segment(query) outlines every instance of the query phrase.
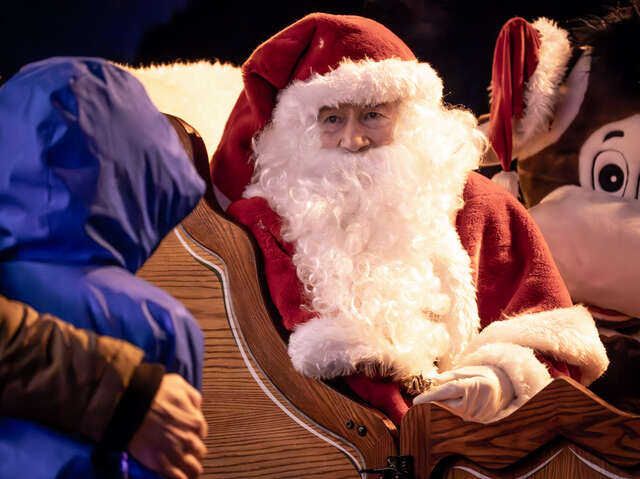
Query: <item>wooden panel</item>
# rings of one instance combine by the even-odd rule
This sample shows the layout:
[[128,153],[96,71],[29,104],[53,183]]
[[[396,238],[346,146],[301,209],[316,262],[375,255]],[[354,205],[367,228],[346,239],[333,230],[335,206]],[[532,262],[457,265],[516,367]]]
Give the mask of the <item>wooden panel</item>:
[[[186,305],[198,320],[205,337],[203,408],[210,430],[207,441],[208,455],[204,463],[205,469],[204,478],[297,478],[306,477],[329,478],[359,478],[355,467],[346,455],[317,437],[295,422],[270,399],[251,375],[231,332],[225,311],[220,281],[212,271],[189,256],[172,232],[165,239],[152,257],[139,272],[139,276],[164,289]],[[258,377],[267,384],[269,391],[277,396],[278,392],[268,385],[266,378],[258,371]],[[357,459],[359,454],[353,449],[343,445]]]
[[437,463],[451,455],[460,455],[487,469],[498,469],[507,467],[555,440],[564,438],[610,463],[622,468],[634,468],[640,465],[640,417],[617,410],[574,381],[566,378],[558,378],[551,383],[530,401],[513,414],[498,422],[486,425],[466,422],[437,404],[421,405],[411,408],[401,424],[400,453],[414,455],[416,462],[416,477],[426,478]]
[[530,479],[602,479],[606,478],[617,479],[624,479],[638,477],[638,473],[633,471],[626,471],[616,467],[565,440],[559,444],[545,448],[533,457],[520,462],[515,465],[504,470],[497,471],[484,468],[462,458],[450,461],[440,477],[444,479],[474,479],[478,478],[507,479],[525,478]]

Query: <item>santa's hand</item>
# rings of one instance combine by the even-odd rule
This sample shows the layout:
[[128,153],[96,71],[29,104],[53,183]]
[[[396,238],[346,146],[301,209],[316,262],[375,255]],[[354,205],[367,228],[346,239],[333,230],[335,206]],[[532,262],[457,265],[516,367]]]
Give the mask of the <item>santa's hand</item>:
[[456,414],[468,421],[481,422],[489,422],[495,419],[498,413],[510,404],[514,397],[514,390],[509,378],[502,369],[492,366],[468,366],[446,372],[436,378],[436,387],[419,395],[414,399],[413,404],[418,404],[436,401],[440,402],[453,409]]

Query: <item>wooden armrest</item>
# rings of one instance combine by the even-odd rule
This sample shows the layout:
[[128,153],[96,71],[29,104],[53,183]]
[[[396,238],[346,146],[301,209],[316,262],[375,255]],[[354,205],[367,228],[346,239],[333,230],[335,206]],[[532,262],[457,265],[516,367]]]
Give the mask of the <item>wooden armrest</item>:
[[401,425],[400,449],[402,455],[413,455],[416,460],[416,478],[427,478],[437,464],[448,456],[459,455],[487,469],[499,469],[512,465],[529,454],[559,438],[563,438],[579,446],[612,464],[622,467],[637,467],[640,463],[640,417],[615,408],[572,379],[566,378],[557,378],[514,413],[495,423],[485,424],[466,422],[454,414],[444,406],[436,403],[415,406],[409,410]]

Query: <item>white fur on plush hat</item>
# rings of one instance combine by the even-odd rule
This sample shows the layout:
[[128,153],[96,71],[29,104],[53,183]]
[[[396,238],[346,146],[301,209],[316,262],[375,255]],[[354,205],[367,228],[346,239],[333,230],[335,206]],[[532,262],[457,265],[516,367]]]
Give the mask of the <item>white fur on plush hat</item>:
[[558,27],[555,22],[546,18],[538,18],[532,25],[540,33],[541,41],[539,53],[539,60],[535,70],[525,85],[524,100],[525,107],[521,118],[514,118],[513,156],[517,158],[519,149],[537,135],[548,130],[553,118],[559,93],[559,88],[565,76],[567,66],[572,54],[567,31]]
[[520,141],[518,146],[517,157],[521,160],[531,157],[559,139],[576,117],[582,104],[588,85],[589,74],[591,66],[591,53],[590,49],[585,49],[563,84],[555,98],[555,103],[550,125],[534,136],[527,142]]
[[416,61],[406,61],[393,58],[380,61],[364,60],[354,62],[346,59],[334,70],[323,75],[315,74],[305,81],[294,81],[279,93],[277,104],[272,117],[283,123],[292,121],[307,125],[314,123],[321,107],[350,103],[362,105],[374,105],[393,102],[399,100],[415,100],[433,105],[439,104],[442,99],[443,84],[440,78],[430,65]]

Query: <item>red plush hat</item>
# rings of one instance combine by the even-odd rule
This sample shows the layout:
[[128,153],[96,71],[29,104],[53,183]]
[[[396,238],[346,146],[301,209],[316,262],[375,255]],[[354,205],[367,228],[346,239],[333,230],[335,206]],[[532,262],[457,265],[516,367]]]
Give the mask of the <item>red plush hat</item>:
[[531,24],[521,18],[513,18],[506,23],[499,33],[494,52],[491,89],[492,93],[490,113],[489,139],[504,169],[508,171],[513,157],[517,155],[517,146],[525,144],[537,134],[546,130],[550,127],[559,88],[564,78],[568,62],[571,56],[571,48],[567,32],[557,27],[554,22],[542,17]]
[[[232,201],[239,199],[250,181],[253,169],[250,162],[252,139],[271,119],[276,103],[280,104],[282,90],[295,86],[299,91],[295,98],[297,102],[288,102],[292,109],[294,103],[317,114],[319,107],[346,102],[370,103],[389,101],[410,95],[431,95],[440,98],[442,87],[440,80],[430,67],[418,63],[409,48],[394,34],[384,26],[372,20],[355,16],[339,16],[316,13],[305,17],[274,36],[258,47],[242,67],[244,87],[230,115],[218,147],[212,158],[211,171],[214,185]],[[423,65],[421,70],[405,75],[402,70],[414,70],[417,65]],[[390,70],[401,74],[389,75]]]

